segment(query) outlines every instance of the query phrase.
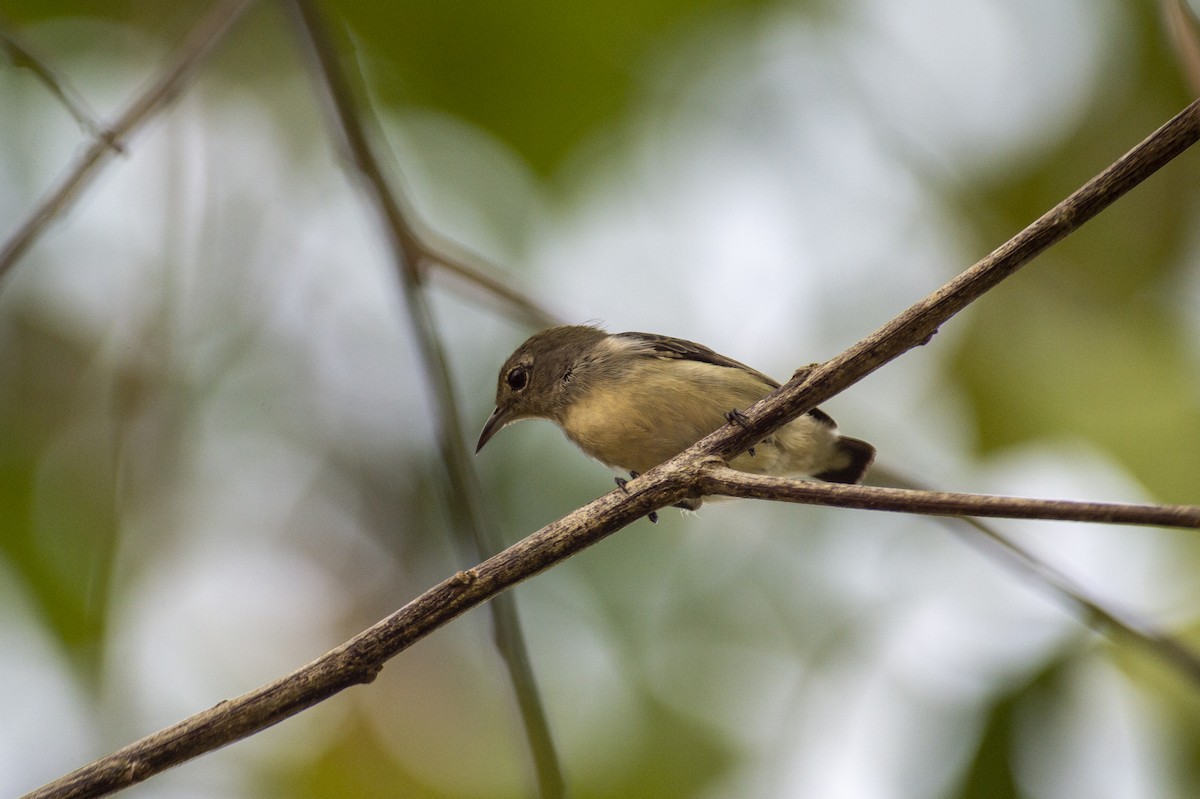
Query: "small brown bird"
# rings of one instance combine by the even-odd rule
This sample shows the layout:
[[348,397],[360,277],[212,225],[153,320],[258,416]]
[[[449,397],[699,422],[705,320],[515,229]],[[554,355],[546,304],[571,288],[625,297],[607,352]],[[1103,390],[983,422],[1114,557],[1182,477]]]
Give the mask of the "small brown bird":
[[[559,326],[537,332],[515,351],[500,370],[494,410],[480,434],[476,453],[504,426],[523,419],[542,418],[555,422],[584,453],[615,469],[637,475],[667,460],[726,423],[732,413],[753,404],[780,385],[764,374],[691,341],[654,334],[631,332],[612,334],[593,326]],[[814,408],[768,436],[751,450],[732,459],[729,466],[746,472],[783,476],[803,476],[841,483],[858,483],[874,459],[875,448],[864,441],[839,435],[833,418]]]

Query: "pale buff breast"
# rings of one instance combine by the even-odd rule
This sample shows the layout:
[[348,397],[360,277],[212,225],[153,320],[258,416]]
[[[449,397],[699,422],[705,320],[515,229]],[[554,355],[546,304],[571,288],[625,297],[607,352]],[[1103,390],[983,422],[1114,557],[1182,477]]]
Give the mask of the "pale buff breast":
[[[773,388],[747,372],[695,361],[654,359],[637,364],[609,386],[593,388],[573,401],[561,424],[568,437],[590,456],[618,470],[644,472],[675,455],[726,423],[726,414],[733,409],[743,409],[769,393]],[[734,459],[730,465],[745,471],[776,474],[812,474],[829,455],[837,434],[807,415],[798,419],[755,447],[755,455],[744,454]]]
[[733,468],[748,472],[781,476],[809,476],[824,471],[835,456],[837,437],[836,430],[808,415],[804,415],[786,425],[754,448],[756,454],[743,453],[729,462]]

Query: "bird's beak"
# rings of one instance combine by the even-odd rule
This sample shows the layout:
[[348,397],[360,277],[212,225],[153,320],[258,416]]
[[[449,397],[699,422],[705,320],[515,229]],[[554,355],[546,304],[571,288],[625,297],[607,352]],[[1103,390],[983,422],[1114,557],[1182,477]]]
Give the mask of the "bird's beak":
[[476,455],[492,437],[511,421],[513,421],[512,414],[510,410],[497,406],[492,413],[486,422],[482,430],[475,451]]

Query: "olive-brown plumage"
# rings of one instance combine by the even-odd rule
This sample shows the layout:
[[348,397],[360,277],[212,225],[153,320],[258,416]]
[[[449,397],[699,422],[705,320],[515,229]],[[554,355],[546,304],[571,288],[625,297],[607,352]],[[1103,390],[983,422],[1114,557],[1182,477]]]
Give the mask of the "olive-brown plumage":
[[[592,326],[563,326],[546,329],[532,336],[513,353],[500,370],[495,408],[480,434],[477,452],[504,426],[526,418],[544,418],[556,423],[583,452],[615,469],[642,473],[675,455],[726,423],[730,411],[744,409],[780,385],[765,375],[693,341],[636,332],[611,334]],[[875,449],[865,442],[839,435],[833,419],[816,409],[800,416],[730,462],[731,467],[752,473],[805,476],[836,482],[858,483],[874,458]]]

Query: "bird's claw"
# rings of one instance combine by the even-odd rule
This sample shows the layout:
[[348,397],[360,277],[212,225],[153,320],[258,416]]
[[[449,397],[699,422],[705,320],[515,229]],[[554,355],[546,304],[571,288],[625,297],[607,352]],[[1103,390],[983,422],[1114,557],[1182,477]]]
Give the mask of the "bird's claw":
[[[616,484],[627,496],[629,493],[627,486],[628,480],[619,476],[614,478]],[[647,516],[650,522],[656,524],[658,521],[658,513],[652,510]],[[639,476],[639,472],[631,471],[629,479],[635,479]]]
[[[746,427],[749,422],[748,417],[740,410],[735,408],[728,411],[725,415],[726,420],[731,424],[735,424],[742,427]],[[750,447],[747,451],[750,456],[755,457],[755,447]]]

